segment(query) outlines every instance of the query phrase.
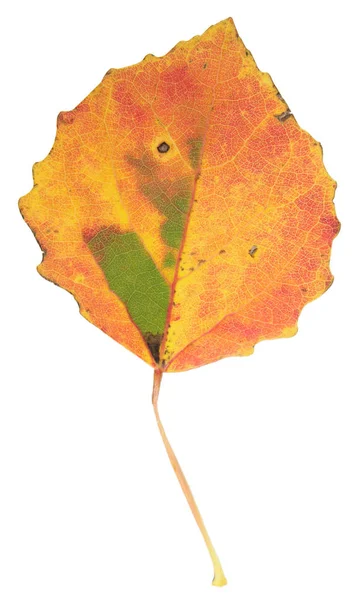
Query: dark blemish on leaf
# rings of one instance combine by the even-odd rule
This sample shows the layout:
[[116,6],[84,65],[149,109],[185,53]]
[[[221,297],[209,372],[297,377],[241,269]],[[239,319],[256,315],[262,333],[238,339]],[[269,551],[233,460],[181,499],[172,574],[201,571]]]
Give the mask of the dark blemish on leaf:
[[204,63],[203,68],[204,69],[206,69],[207,65],[207,63]]
[[306,292],[308,291],[306,287],[303,287],[302,286],[301,291]]
[[206,259],[199,259],[198,262],[199,267],[200,265],[205,263],[206,261]]
[[245,52],[246,57],[247,56],[251,55],[250,54],[250,53],[247,49]]
[[285,103],[285,101],[283,97],[282,96],[278,90],[276,94],[276,95],[279,100]]
[[288,118],[292,116],[292,114],[289,108],[287,108],[287,110],[278,115],[275,115],[276,118],[281,122],[285,122]]
[[170,147],[166,142],[162,142],[157,148],[157,150],[161,153],[167,153],[170,148]]
[[189,269],[192,273],[195,269],[194,267],[190,267]]
[[223,249],[219,251],[220,256],[221,255],[226,253],[227,252]]
[[143,336],[145,340],[153,358],[158,365],[160,358],[159,354],[160,346],[162,339],[163,335],[159,334],[145,333]]
[[253,245],[248,252],[251,257],[254,258],[254,256],[256,252],[258,249],[259,248],[255,245]]

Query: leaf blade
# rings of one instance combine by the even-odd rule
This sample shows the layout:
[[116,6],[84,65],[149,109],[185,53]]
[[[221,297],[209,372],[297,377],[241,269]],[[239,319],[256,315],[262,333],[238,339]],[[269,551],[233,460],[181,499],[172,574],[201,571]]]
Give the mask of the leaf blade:
[[[321,295],[333,280],[329,269],[330,247],[339,227],[332,200],[336,186],[323,167],[320,145],[299,127],[268,74],[260,73],[237,33],[232,19],[227,19],[187,42],[181,42],[161,59],[148,55],[143,62],[125,69],[110,70],[98,87],[74,110],[59,115],[56,141],[48,157],[34,167],[34,189],[20,201],[20,208],[46,254],[38,272],[74,294],[82,315],[150,364],[173,372],[193,368],[225,356],[250,354],[258,341],[295,334],[298,315],[305,304]],[[129,239],[138,260],[125,265],[124,254],[120,254],[118,239]],[[118,237],[93,253],[91,245],[115,230]]]

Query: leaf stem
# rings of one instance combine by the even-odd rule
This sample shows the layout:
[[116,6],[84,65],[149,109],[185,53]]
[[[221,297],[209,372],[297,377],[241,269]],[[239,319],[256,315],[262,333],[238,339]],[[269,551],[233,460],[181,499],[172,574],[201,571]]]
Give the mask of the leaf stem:
[[162,376],[162,371],[158,369],[154,371],[154,380],[152,398],[152,402],[158,427],[164,444],[170,461],[190,508],[203,537],[212,561],[214,569],[214,578],[212,584],[220,587],[226,585],[227,583],[220,561],[212,543],[195,500],[186,479],[167,437],[159,416],[158,407],[158,399]]

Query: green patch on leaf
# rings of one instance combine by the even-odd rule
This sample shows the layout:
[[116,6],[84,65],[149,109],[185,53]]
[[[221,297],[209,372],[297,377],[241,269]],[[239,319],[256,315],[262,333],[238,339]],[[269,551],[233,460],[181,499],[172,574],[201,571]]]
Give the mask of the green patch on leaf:
[[104,274],[110,289],[118,296],[126,306],[133,321],[144,335],[156,336],[163,333],[166,319],[170,292],[169,287],[146,250],[137,234],[132,232],[126,233],[119,232],[112,227],[98,232],[87,244]]
[[[160,167],[163,172],[158,172],[157,165],[144,159],[139,159],[127,154],[126,158],[127,162],[136,169],[138,184],[141,191],[145,196],[166,219],[161,228],[161,232],[162,240],[170,247],[175,249],[179,248],[181,243],[184,229],[184,223],[188,214],[194,185],[194,177],[191,173],[182,176],[173,181],[168,178],[166,180],[161,176],[164,171],[164,166]],[[191,154],[194,160],[194,153],[199,152],[199,140],[191,140]]]
[[193,168],[197,169],[198,165],[199,165],[202,147],[203,143],[201,138],[193,138],[187,141],[190,146],[189,155],[190,162]]
[[163,241],[170,247],[178,249],[180,246],[183,234],[185,223],[185,219],[186,215],[181,213],[177,212],[174,219],[173,218],[169,219],[162,225],[161,229],[161,233]]
[[161,235],[164,242],[170,247],[176,249],[180,247],[184,229],[185,221],[189,208],[191,196],[191,189],[186,187],[186,181],[184,181],[185,187],[177,191],[173,195],[169,190],[165,191],[154,181],[153,181],[142,186],[142,190],[145,195],[152,203],[166,218],[161,228]]
[[173,253],[174,252],[168,252],[165,257],[164,259],[163,266],[165,268],[170,268],[174,267],[176,263],[176,259]]

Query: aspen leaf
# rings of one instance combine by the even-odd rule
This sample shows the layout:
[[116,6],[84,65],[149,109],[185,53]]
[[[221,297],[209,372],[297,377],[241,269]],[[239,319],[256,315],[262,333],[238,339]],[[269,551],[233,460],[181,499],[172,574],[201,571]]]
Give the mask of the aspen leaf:
[[323,166],[321,145],[301,129],[268,74],[260,72],[237,32],[231,18],[210,27],[203,35],[178,44],[161,59],[148,54],[141,63],[122,69],[110,69],[98,86],[72,111],[59,113],[56,140],[47,158],[34,166],[34,188],[20,200],[20,210],[44,251],[39,273],[73,294],[84,317],[154,368],[153,403],[157,422],[170,459],[213,559],[215,574],[214,585],[224,585],[226,579],[188,485],[171,448],[158,415],[157,402],[162,373],[184,371],[229,356],[249,355],[258,341],[295,335],[298,317],[304,305],[320,296],[333,283],[329,267],[331,244],[339,229],[333,203],[335,184]]

